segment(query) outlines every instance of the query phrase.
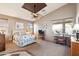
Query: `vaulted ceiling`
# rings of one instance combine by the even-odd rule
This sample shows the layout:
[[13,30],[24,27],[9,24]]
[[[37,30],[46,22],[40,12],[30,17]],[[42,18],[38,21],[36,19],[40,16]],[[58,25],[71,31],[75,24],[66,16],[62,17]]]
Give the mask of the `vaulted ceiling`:
[[[37,20],[32,18],[33,17],[30,11],[23,9],[22,7],[24,3],[0,3],[0,14],[6,15],[19,18],[26,20],[33,21]],[[53,11],[65,5],[67,3],[46,3],[47,6],[38,12],[38,15],[39,13],[41,17],[43,17]]]

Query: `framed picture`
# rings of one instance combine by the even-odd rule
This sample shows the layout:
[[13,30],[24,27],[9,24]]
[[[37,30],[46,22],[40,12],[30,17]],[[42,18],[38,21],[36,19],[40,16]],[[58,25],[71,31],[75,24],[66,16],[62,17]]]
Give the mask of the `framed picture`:
[[16,22],[16,29],[24,29],[24,23]]

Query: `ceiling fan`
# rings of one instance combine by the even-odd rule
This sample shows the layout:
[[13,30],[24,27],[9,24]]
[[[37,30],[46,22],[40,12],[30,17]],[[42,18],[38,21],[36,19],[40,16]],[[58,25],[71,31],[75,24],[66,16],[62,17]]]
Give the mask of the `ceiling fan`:
[[32,16],[32,20],[34,18],[38,18],[40,14],[35,13],[31,13]]
[[27,10],[31,11],[32,18],[36,18],[40,17],[40,14],[36,13],[38,12],[42,9],[47,6],[45,3],[23,3],[25,4],[21,7]]

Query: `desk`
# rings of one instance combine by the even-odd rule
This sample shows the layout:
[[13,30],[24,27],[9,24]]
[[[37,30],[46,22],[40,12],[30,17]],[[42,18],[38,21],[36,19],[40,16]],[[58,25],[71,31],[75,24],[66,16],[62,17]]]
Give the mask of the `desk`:
[[58,36],[54,36],[54,39],[55,43],[59,44],[66,45],[70,47],[71,45],[71,38],[69,37]]

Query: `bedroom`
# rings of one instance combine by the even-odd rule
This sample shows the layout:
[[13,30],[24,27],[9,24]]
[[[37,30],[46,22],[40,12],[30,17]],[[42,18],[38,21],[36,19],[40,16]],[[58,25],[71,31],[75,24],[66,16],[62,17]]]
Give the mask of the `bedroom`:
[[[76,13],[79,11],[76,11],[77,5],[78,4],[72,3],[73,4],[67,3],[69,4],[65,3],[42,3],[41,6],[43,7],[37,7],[39,6],[38,2],[36,5],[35,3],[30,5],[26,3],[25,4],[23,3],[0,3],[0,32],[1,33],[0,36],[3,40],[0,41],[3,45],[1,45],[6,47],[2,47],[0,48],[3,50],[5,51],[0,52],[0,55],[5,55],[3,56],[9,55],[18,56],[22,55],[26,56],[30,55],[31,56],[70,56],[71,54],[71,42],[70,38],[72,34],[72,28],[74,24],[77,21],[73,20],[76,18]],[[64,40],[62,35],[63,35],[63,32],[65,36],[64,37],[67,40]],[[28,8],[32,8],[30,11],[28,11]],[[37,9],[41,8],[40,11]],[[25,7],[22,6],[25,5]],[[31,7],[35,7],[33,8]],[[60,26],[60,30],[59,28]],[[58,40],[59,38],[59,42]],[[68,31],[69,30],[71,31]],[[54,52],[56,53],[53,53]]]

